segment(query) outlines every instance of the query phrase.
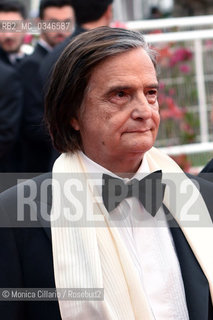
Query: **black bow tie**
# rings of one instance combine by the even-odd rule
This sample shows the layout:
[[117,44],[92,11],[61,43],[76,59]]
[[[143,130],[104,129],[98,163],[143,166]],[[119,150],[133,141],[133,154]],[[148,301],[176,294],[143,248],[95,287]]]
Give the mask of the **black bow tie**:
[[143,205],[147,212],[149,212],[154,217],[162,204],[165,188],[165,184],[161,183],[162,177],[162,171],[158,170],[150,174],[141,180],[134,179],[125,185],[122,179],[112,177],[106,174],[103,174],[103,181],[102,192],[103,202],[106,208],[109,212],[116,208],[122,200],[131,197],[135,197],[139,199]]

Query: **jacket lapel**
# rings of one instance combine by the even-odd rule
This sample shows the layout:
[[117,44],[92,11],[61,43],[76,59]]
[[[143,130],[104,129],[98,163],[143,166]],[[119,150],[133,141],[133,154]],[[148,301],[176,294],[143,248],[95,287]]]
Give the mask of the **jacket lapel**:
[[[51,230],[50,221],[43,218],[48,213],[48,214],[50,218],[51,206],[52,205],[47,204],[47,205],[45,204],[43,208],[43,205],[40,201],[39,205],[41,206],[40,211],[38,215],[38,219],[46,234],[49,240],[52,241],[51,238]],[[44,208],[45,206],[46,208],[46,209]]]
[[196,185],[185,174],[175,162],[165,154],[154,148],[153,148],[145,154],[151,171],[162,169],[163,173],[163,182],[166,183],[165,193],[163,202],[169,210],[172,215],[177,222],[202,269],[208,281],[213,302],[213,251],[209,249],[209,244],[213,242],[212,222],[209,212],[213,208],[210,205],[209,211],[205,202],[200,192],[200,185]]
[[199,320],[201,319],[206,320],[210,319],[209,316],[209,309],[213,307],[211,307],[210,295],[208,282],[204,274],[187,241],[182,231],[166,207],[164,205],[164,210],[166,214],[171,233],[173,238],[178,259],[180,264],[181,271],[185,289],[186,299],[189,315],[190,320]]
[[[35,178],[36,183],[38,192],[37,193],[37,199],[36,197],[35,201],[37,204],[38,211],[37,214],[37,218],[45,233],[49,240],[51,241],[51,235],[50,216],[52,204],[52,175],[51,173],[47,173],[42,175]],[[41,198],[41,186],[42,184],[45,180],[49,182],[48,185],[49,187],[46,188],[47,195],[46,196],[45,203]]]

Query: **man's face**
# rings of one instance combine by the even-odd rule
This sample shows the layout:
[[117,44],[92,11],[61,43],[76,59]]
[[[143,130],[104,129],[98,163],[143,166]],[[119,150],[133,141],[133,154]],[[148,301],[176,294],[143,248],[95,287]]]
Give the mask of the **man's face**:
[[49,7],[44,10],[43,16],[43,20],[51,22],[55,22],[57,26],[61,26],[56,28],[54,32],[45,31],[42,32],[42,38],[52,47],[56,46],[56,45],[65,40],[65,38],[71,35],[74,25],[74,21],[75,17],[74,15],[74,11],[71,6],[64,6],[59,8],[57,7]]
[[[24,34],[25,33],[19,32],[15,32],[15,30],[14,30],[10,32],[0,32],[0,45],[3,49],[5,51],[8,53],[18,53],[22,44],[23,44]],[[5,20],[11,21],[18,20],[23,20],[23,18],[20,13],[16,12],[0,12],[0,21]]]
[[155,141],[160,121],[157,97],[158,89],[158,82],[156,76],[156,71],[150,58],[142,48],[137,48],[113,57],[110,57],[96,66],[92,73],[80,112],[77,118],[70,121],[75,130],[80,130],[80,134],[82,139],[83,150],[88,157],[112,171],[112,165],[117,165],[124,169],[126,164],[131,163],[136,168],[143,158],[143,154],[151,148]]

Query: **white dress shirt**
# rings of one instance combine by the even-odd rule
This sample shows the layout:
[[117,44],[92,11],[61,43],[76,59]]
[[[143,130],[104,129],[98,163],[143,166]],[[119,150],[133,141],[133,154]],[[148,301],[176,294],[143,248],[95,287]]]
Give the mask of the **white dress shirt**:
[[15,65],[17,62],[17,60],[21,60],[20,61],[25,57],[25,53],[21,52],[17,53],[10,53],[8,56],[9,59],[12,64]]
[[[182,276],[173,241],[166,219],[164,211],[161,207],[154,218],[146,211],[141,203],[138,199],[131,197],[122,201],[110,214],[115,223],[126,246],[140,278],[143,287],[149,304],[156,320],[187,320],[189,319]],[[94,162],[81,152],[82,159],[88,173],[94,173],[97,180],[102,181],[102,176],[104,173],[120,179],[121,178]],[[139,180],[149,174],[150,170],[145,155],[142,164],[132,179],[135,178]],[[102,195],[101,183],[97,185],[98,194]],[[124,183],[128,182],[131,179],[125,178]]]

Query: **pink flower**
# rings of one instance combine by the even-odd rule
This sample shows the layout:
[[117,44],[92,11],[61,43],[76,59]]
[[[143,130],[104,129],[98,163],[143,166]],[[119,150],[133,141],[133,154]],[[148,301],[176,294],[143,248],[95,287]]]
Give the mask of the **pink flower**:
[[26,34],[24,37],[24,44],[31,44],[33,37],[31,34]]
[[183,115],[183,111],[176,105],[174,101],[171,97],[167,97],[166,100],[169,110],[170,109],[172,117],[178,119],[182,118]]
[[169,91],[169,95],[171,96],[175,96],[173,95],[177,92],[176,91],[174,88],[170,88]]
[[185,64],[183,64],[179,66],[179,70],[185,74],[186,74],[190,73],[191,69],[189,65]]
[[160,92],[158,96],[158,102],[160,106],[163,106],[165,104],[165,100],[166,98],[165,94],[164,94]]
[[165,89],[165,82],[164,84],[161,80],[161,82],[159,82],[159,89],[161,90]]
[[182,130],[188,134],[191,135],[195,134],[194,133],[194,131],[192,127],[187,123],[183,123],[181,126]]
[[210,39],[205,41],[205,45],[207,49],[211,49],[213,45],[213,41]]
[[170,62],[170,66],[173,66],[182,61],[187,61],[191,59],[192,57],[192,53],[189,49],[185,48],[179,48],[175,50],[171,58]]
[[164,109],[160,111],[160,115],[162,120],[166,120],[167,119],[172,118],[172,114],[171,111],[167,109]]
[[164,105],[166,106],[166,109],[162,109],[160,110],[161,118],[164,119],[169,119],[167,118],[176,119],[182,119],[184,114],[184,112],[175,104],[174,100],[170,97],[161,96],[161,98],[159,102],[159,106]]

